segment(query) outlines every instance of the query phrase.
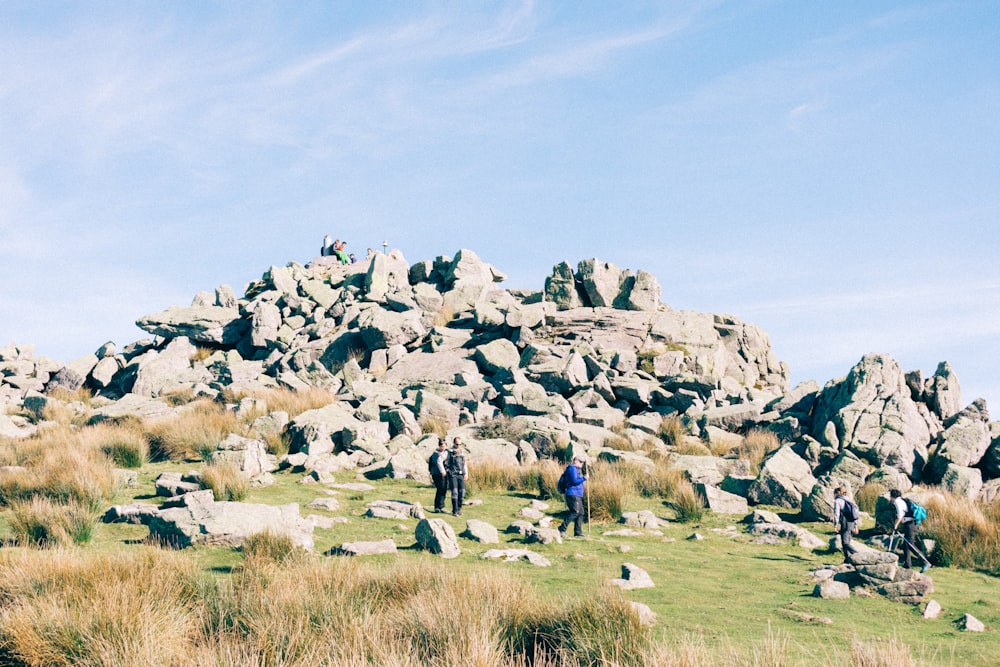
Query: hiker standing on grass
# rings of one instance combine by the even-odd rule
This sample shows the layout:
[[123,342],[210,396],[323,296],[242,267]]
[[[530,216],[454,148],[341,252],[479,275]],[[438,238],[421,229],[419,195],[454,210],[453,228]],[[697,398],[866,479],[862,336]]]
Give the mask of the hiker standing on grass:
[[838,486],[834,492],[835,498],[833,506],[833,521],[835,530],[840,537],[844,558],[844,563],[853,564],[851,555],[854,551],[852,544],[852,536],[858,532],[858,522],[860,518],[857,506],[847,498],[844,486]]
[[583,506],[584,486],[587,478],[582,472],[581,468],[586,460],[578,454],[565,469],[559,481],[559,490],[563,492],[569,512],[559,528],[560,537],[565,537],[566,531],[570,523],[574,523],[574,537],[584,537],[582,525],[584,510]]
[[446,440],[440,439],[437,448],[431,455],[428,462],[429,470],[435,490],[434,509],[434,513],[440,513],[444,511],[444,505],[448,488],[448,481],[447,464],[449,456],[446,446]]
[[458,516],[462,514],[461,509],[463,505],[468,475],[468,470],[461,437],[455,437],[452,450],[448,456],[446,467],[450,482],[452,510],[452,516]]
[[890,494],[895,512],[895,521],[893,527],[893,532],[901,532],[903,539],[904,567],[910,570],[912,563],[911,554],[916,554],[923,562],[923,572],[930,568],[930,563],[922,553],[915,548],[916,533],[916,522],[910,510],[910,504],[902,495],[900,489],[891,489]]

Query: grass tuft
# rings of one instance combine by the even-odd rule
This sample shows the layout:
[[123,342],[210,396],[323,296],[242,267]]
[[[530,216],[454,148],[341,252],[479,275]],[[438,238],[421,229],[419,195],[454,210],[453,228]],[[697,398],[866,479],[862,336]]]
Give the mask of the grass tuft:
[[202,484],[203,488],[212,490],[214,499],[218,501],[243,501],[249,492],[250,482],[247,476],[234,464],[228,461],[214,461],[203,467]]

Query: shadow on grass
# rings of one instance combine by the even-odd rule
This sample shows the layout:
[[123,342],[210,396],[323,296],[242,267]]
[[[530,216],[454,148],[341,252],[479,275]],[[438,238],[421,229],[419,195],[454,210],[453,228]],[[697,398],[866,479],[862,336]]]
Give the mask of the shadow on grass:
[[758,560],[795,562],[813,562],[812,559],[791,554],[786,554],[782,556],[776,556],[764,554],[758,554],[749,557]]

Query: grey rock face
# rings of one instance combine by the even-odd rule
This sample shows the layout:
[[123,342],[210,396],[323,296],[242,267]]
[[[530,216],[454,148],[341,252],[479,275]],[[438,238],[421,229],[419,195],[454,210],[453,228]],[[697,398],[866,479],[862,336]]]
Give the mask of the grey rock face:
[[743,497],[722,490],[712,485],[698,484],[695,487],[698,493],[703,497],[708,508],[713,512],[721,514],[746,515],[748,509],[747,499]]
[[843,380],[828,383],[818,398],[815,408],[811,435],[824,445],[839,450],[848,449],[875,467],[888,466],[895,468],[910,476],[918,476],[927,458],[927,448],[931,436],[927,424],[912,398],[903,373],[896,361],[885,355],[866,355]]
[[968,467],[977,465],[990,447],[991,437],[988,412],[984,401],[979,399],[964,410],[956,414],[948,421],[945,429],[939,436],[940,443],[930,465],[932,476],[935,480],[940,480],[950,465]]
[[747,499],[755,503],[798,509],[801,505],[803,495],[809,493],[816,483],[808,463],[792,451],[791,447],[786,445],[773,452],[765,461],[757,478],[750,487]]

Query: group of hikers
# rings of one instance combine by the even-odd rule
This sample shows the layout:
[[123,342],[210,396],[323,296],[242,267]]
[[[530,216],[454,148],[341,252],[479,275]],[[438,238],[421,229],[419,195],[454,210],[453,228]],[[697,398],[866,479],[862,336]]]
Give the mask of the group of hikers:
[[445,511],[445,502],[448,491],[451,491],[452,516],[458,516],[462,514],[461,509],[464,503],[466,484],[468,477],[468,468],[461,437],[455,437],[450,452],[444,439],[439,440],[437,448],[432,454],[428,462],[429,470],[435,488],[434,513],[441,513]]
[[[336,256],[342,265],[358,262],[355,253],[346,253],[346,246],[347,242],[339,239],[331,240],[330,235],[325,235],[322,242],[320,256]],[[375,250],[368,248],[366,258],[369,259],[375,254]]]
[[[456,436],[449,451],[445,439],[439,440],[437,447],[428,460],[429,471],[435,488],[434,513],[441,513],[445,511],[445,503],[449,490],[451,494],[451,512],[453,516],[461,516],[468,476],[468,467],[461,436]],[[587,477],[582,471],[586,460],[580,455],[574,457],[562,474],[558,483],[558,491],[563,494],[569,511],[559,529],[560,536],[564,537],[570,524],[574,524],[574,537],[584,537],[583,527],[584,511],[583,503],[584,489]]]
[[[450,489],[452,516],[461,516],[468,477],[468,466],[461,436],[453,439],[452,449],[448,450],[446,441],[441,439],[428,461],[429,469],[435,490],[434,513],[445,512],[445,500]],[[926,572],[931,566],[929,560],[916,546],[916,529],[925,512],[919,505],[903,497],[899,489],[893,489],[890,493],[895,518],[889,547],[891,552],[896,536],[900,540],[903,550],[903,566],[909,570],[912,566],[912,556],[916,555],[923,562],[922,571]],[[569,526],[573,525],[575,537],[586,537],[583,530],[585,485],[589,477],[584,473],[586,461],[582,455],[576,455],[559,478],[557,489],[564,497],[568,512],[559,528],[560,537],[565,537]],[[851,540],[859,531],[860,511],[855,502],[849,499],[844,486],[839,486],[834,490],[833,517],[834,528],[840,539],[845,564],[853,564],[852,555],[856,552]]]
[[[890,494],[894,515],[892,534],[888,549],[893,550],[894,541],[898,536],[903,549],[903,566],[909,570],[912,566],[912,556],[916,555],[922,562],[922,571],[926,572],[931,566],[930,560],[916,547],[916,527],[922,519],[920,506],[903,496],[899,489],[891,489]],[[860,512],[856,504],[846,496],[846,490],[842,485],[834,490],[833,523],[840,540],[845,564],[853,564],[852,556],[855,552],[852,542],[853,536],[859,532]]]

